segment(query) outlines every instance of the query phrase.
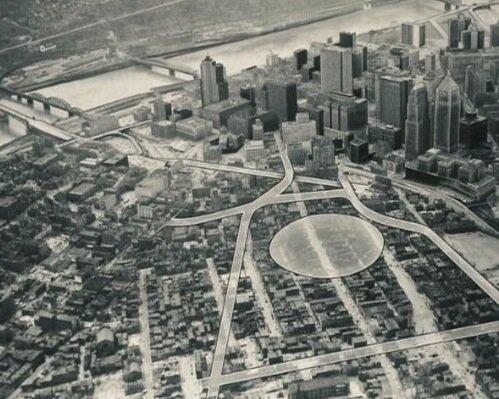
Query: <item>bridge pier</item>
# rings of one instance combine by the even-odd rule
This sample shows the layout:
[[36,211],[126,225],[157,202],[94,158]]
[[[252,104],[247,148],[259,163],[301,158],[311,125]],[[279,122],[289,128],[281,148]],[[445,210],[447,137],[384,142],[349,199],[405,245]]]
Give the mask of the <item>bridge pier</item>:
[[31,97],[27,97],[27,102],[28,106],[33,107],[34,107],[34,99]]
[[27,121],[21,120],[7,113],[7,122],[10,128],[17,131],[16,127],[20,127],[25,135],[29,133],[29,126]]
[[44,108],[44,112],[50,114],[51,112],[51,108],[50,104],[46,103],[43,103]]
[[168,69],[169,75],[171,77],[175,77],[175,70],[173,69]]

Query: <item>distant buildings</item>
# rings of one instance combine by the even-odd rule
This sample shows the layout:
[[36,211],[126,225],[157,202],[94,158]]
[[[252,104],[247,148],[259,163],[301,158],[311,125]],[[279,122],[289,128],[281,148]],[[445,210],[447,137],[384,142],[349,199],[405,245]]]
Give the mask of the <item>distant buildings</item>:
[[428,95],[427,90],[424,84],[420,83],[413,88],[408,98],[407,113],[407,117],[405,127],[405,156],[406,160],[413,160],[430,148],[430,127],[429,112]]
[[498,47],[499,45],[499,21],[494,24],[490,25],[490,43],[491,47]]
[[474,50],[483,49],[484,47],[485,31],[482,29],[477,29],[475,25],[471,25],[468,29],[461,32],[461,38],[462,48],[466,50]]
[[202,103],[203,107],[215,103],[228,99],[229,95],[228,85],[225,74],[225,68],[221,63],[217,63],[208,56],[201,62],[200,68],[201,70],[201,79],[200,79]]
[[436,90],[435,115],[435,130],[434,134],[435,140],[434,147],[448,154],[458,151],[461,101],[460,88],[448,73]]
[[401,41],[403,44],[416,47],[420,47],[425,45],[426,37],[426,28],[425,24],[417,23],[402,23],[401,28]]
[[448,19],[448,46],[451,48],[458,48],[461,41],[461,35],[463,31],[467,30],[471,23],[471,17],[466,17],[461,14],[456,17]]

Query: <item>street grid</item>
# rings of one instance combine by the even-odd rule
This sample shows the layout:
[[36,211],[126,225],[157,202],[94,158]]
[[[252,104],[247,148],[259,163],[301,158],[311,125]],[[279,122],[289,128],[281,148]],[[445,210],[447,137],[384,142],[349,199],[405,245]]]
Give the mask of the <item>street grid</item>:
[[489,296],[499,304],[499,290],[492,284],[437,234],[427,226],[382,215],[366,207],[357,197],[349,180],[343,171],[339,172],[339,188],[314,192],[282,194],[294,181],[312,182],[329,187],[338,186],[334,181],[316,178],[296,179],[286,150],[278,133],[275,138],[285,170],[284,176],[277,174],[270,176],[270,172],[205,163],[201,161],[189,161],[191,166],[196,167],[259,175],[276,178],[282,176],[282,180],[271,189],[250,203],[215,213],[191,218],[173,219],[160,228],[196,225],[237,215],[242,215],[226,294],[224,300],[219,331],[212,364],[210,376],[200,381],[204,389],[205,398],[214,399],[218,397],[220,386],[242,382],[352,360],[464,339],[499,332],[499,321],[418,335],[413,337],[379,343],[374,343],[365,347],[354,348],[268,366],[263,366],[233,373],[223,374],[223,367],[230,334],[238,283],[241,272],[249,234],[250,223],[255,212],[259,209],[268,205],[338,198],[348,199],[362,217],[373,222],[424,235],[436,245]]

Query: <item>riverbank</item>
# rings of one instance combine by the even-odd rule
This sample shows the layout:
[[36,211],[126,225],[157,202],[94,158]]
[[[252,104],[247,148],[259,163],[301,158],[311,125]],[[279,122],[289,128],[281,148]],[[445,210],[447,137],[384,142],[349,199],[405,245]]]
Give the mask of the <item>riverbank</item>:
[[[220,40],[199,42],[198,44],[189,43],[189,47],[173,49],[165,52],[149,54],[144,58],[162,58],[166,59],[180,56],[195,52],[207,50],[214,47],[232,44],[255,38],[268,36],[276,33],[283,32],[294,29],[340,17],[363,10],[363,1],[358,3],[342,7],[342,8],[325,14],[319,17],[289,23],[283,26],[273,26],[258,32],[246,33],[242,33]],[[28,85],[14,85],[10,87],[20,91],[26,92],[38,90],[48,87],[86,78],[105,73],[127,68],[133,65],[133,61],[121,60],[115,64],[94,68],[90,71],[79,72],[73,74],[70,72],[62,76],[37,83]],[[392,0],[381,4],[376,4],[375,7],[382,7],[398,3],[404,0]],[[2,75],[2,79],[20,68],[17,68]]]

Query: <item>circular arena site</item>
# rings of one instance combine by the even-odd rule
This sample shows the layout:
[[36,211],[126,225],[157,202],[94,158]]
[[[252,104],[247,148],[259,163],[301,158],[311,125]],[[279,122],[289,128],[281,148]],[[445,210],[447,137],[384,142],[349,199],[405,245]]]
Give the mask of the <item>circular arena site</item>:
[[374,225],[357,217],[333,214],[306,216],[293,222],[281,229],[273,238],[270,245],[270,254],[274,261],[282,267],[290,271],[301,275],[318,278],[338,278],[348,276],[360,272],[374,263],[379,257],[383,251],[384,241],[382,234]]

